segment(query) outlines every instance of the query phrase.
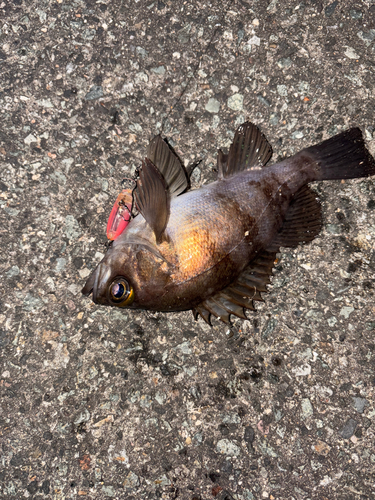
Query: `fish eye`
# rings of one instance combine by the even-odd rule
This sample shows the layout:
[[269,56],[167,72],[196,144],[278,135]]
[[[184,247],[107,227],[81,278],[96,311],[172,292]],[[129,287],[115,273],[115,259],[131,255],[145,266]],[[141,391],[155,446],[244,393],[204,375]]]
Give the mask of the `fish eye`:
[[128,282],[128,281],[121,277],[116,277],[112,282],[109,288],[109,298],[111,302],[122,307],[129,305],[133,302],[134,298],[134,291],[132,286]]

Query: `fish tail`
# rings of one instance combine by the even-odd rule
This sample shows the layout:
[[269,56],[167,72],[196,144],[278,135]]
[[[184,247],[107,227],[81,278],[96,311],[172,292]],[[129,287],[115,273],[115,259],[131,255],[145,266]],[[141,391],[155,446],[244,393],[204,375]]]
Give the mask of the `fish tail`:
[[315,146],[303,150],[314,158],[318,166],[318,180],[350,179],[366,177],[375,175],[375,161],[367,149],[365,145],[361,130],[358,128],[351,128]]

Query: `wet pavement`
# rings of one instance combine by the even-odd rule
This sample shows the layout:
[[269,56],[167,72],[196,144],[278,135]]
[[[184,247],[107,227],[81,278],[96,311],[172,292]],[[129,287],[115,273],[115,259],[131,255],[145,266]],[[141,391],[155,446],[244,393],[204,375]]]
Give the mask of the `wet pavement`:
[[318,499],[363,500],[375,497],[374,403],[375,377],[375,180],[315,183],[313,187],[322,201],[324,228],[314,243],[281,251],[268,294],[246,321],[235,319],[231,328],[213,320],[212,328],[188,312],[170,314],[115,310],[97,306],[79,293],[86,279],[106,251],[105,224],[124,177],[132,176],[142,160],[149,139],[161,131],[187,167],[201,160],[192,177],[193,189],[216,179],[216,149],[228,147],[237,126],[248,118],[259,126],[273,145],[275,161],[352,126],[361,127],[370,150],[375,155],[375,4],[370,2],[218,1],[204,2],[142,1],[0,1],[0,216],[1,220],[0,291],[0,388],[1,498],[66,499],[172,499],[203,500]]

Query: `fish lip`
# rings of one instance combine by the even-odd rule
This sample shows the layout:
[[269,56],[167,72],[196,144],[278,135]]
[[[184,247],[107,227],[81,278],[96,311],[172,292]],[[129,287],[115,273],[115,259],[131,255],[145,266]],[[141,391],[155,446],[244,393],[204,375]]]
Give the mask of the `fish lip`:
[[96,268],[91,274],[87,280],[84,286],[81,290],[81,292],[83,295],[88,297],[92,293],[93,289],[96,271]]
[[84,287],[81,290],[81,294],[87,297],[89,297],[91,294],[93,290],[93,288],[92,287],[88,289],[87,286],[87,282]]
[[106,297],[106,290],[112,274],[111,268],[102,262],[97,267],[94,273],[94,278],[92,286],[92,299],[94,303],[99,304],[108,304],[108,301]]
[[84,287],[82,288],[81,293],[86,296],[90,296],[92,293],[92,298],[93,302],[97,304],[101,303],[106,303],[106,300],[101,292],[105,289],[111,275],[111,271],[109,267],[102,263],[99,263],[88,279]]
[[93,302],[97,304],[98,287],[98,283],[100,275],[101,264],[99,264],[96,269],[95,273],[95,277],[93,286],[92,297]]

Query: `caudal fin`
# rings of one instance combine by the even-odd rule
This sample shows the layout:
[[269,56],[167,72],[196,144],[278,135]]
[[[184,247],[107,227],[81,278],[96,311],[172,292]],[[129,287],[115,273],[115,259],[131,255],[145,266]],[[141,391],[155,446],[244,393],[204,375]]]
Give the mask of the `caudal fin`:
[[349,179],[366,177],[375,175],[375,161],[367,149],[364,142],[361,130],[358,128],[352,128],[333,137],[315,146],[309,147],[305,151],[312,155],[320,168],[320,180]]

